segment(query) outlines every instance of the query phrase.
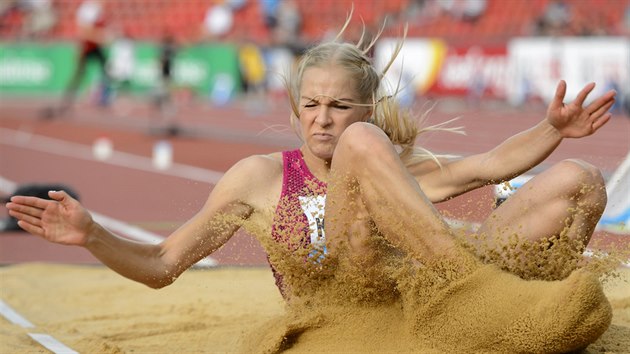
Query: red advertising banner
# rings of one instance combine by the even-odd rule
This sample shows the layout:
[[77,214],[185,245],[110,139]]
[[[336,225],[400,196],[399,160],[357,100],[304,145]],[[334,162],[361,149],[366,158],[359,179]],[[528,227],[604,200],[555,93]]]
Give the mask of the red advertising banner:
[[454,95],[491,98],[505,98],[507,94],[508,74],[508,65],[507,46],[488,47],[484,46],[453,46],[449,45],[437,78],[429,88],[428,93],[438,95]]

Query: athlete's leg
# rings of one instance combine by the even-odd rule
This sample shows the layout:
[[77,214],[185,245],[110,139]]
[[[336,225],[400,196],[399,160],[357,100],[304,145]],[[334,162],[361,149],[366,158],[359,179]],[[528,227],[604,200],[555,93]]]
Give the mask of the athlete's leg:
[[[331,179],[328,190],[326,210],[326,233],[329,241],[334,243],[346,237],[353,250],[359,253],[375,227],[393,245],[410,253],[417,259],[430,260],[437,257],[455,256],[456,242],[448,226],[424,194],[415,180],[406,170],[389,138],[376,126],[366,123],[356,123],[346,129],[340,139],[334,153],[331,169]],[[374,221],[375,225],[371,226],[370,221]]]
[[[533,178],[520,188],[494,211],[478,230],[483,245],[478,248],[479,252],[492,252],[496,254],[516,235],[519,241],[538,245],[542,241],[552,241],[561,237],[577,252],[588,244],[595,227],[605,208],[607,199],[604,180],[598,169],[584,161],[576,160],[565,160]],[[538,255],[534,254],[520,254],[526,257]],[[528,260],[518,260],[526,264]]]
[[[368,124],[354,124],[345,130],[337,145],[332,162],[333,175],[329,183],[326,210],[326,236],[332,247],[347,242],[352,253],[369,252],[369,238],[364,237],[376,229],[394,246],[409,252],[422,264],[402,273],[403,277],[399,288],[407,305],[418,321],[419,335],[428,334],[438,341],[459,346],[462,338],[471,338],[467,345],[472,351],[492,348],[501,351],[523,351],[535,352],[550,348],[554,351],[563,352],[577,349],[595,340],[608,327],[611,317],[610,309],[597,278],[587,272],[577,271],[564,281],[552,282],[529,282],[490,266],[483,267],[467,261],[471,256],[461,252],[448,227],[402,164],[396,151],[382,131]],[[466,264],[463,268],[457,268],[457,258],[464,255]],[[544,318],[554,319],[550,321],[540,321]],[[369,221],[374,220],[373,229]],[[469,315],[474,308],[474,316]]]

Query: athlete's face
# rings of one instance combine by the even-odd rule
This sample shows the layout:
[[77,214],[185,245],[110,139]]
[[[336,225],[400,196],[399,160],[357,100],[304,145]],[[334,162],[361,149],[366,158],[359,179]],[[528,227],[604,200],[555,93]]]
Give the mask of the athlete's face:
[[335,66],[327,66],[323,68],[315,67],[307,68],[303,74],[301,90],[299,101],[301,131],[309,153],[318,158],[330,162],[332,159],[332,155],[339,138],[344,130],[353,123],[368,120],[371,111],[369,107],[357,106],[349,103],[365,103],[360,101],[356,86],[349,76],[342,68]]

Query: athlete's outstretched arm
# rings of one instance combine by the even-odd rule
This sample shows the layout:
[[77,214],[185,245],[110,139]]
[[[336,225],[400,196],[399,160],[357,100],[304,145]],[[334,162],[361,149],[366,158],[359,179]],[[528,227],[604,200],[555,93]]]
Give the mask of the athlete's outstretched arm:
[[185,270],[201,259],[213,252],[230,239],[240,226],[217,220],[221,214],[229,214],[237,218],[247,219],[254,210],[248,203],[249,182],[252,170],[257,170],[260,175],[260,166],[248,162],[251,158],[242,161],[229,170],[210,194],[206,203],[197,214],[160,244],[139,243],[115,235],[94,221],[88,211],[76,200],[63,191],[53,191],[48,194],[52,200],[23,196],[13,196],[7,206],[10,215],[18,219],[18,225],[32,234],[58,244],[83,246],[107,266],[126,277],[154,288],[159,288],[170,284]]
[[537,125],[511,137],[490,151],[444,164],[442,169],[436,169],[430,173],[416,178],[432,201],[440,201],[485,185],[503,182],[521,174],[539,164],[553,152],[564,138],[579,138],[591,135],[611,119],[610,109],[614,103],[616,92],[611,90],[594,100],[587,106],[583,106],[586,99],[595,86],[593,82],[585,86],[573,101],[567,104],[563,103],[566,92],[566,82],[560,81],[553,99],[548,107],[546,117]]

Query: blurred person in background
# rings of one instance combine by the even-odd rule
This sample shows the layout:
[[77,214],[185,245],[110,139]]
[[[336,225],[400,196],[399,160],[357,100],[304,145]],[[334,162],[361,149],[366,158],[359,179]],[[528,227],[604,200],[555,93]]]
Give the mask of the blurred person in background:
[[232,7],[224,0],[214,0],[208,8],[204,17],[202,25],[202,38],[206,41],[219,41],[225,39],[232,29],[234,25],[234,16]]
[[36,40],[44,37],[54,28],[57,23],[58,19],[52,0],[0,0],[0,30],[2,27],[2,18],[9,15],[14,11],[22,13],[24,17],[22,22],[22,26],[20,30],[13,33],[22,40]]
[[158,113],[158,117],[160,121],[159,125],[165,125],[164,131],[168,135],[174,136],[179,133],[178,127],[174,121],[177,112],[177,108],[172,97],[174,88],[173,75],[175,58],[176,58],[179,46],[171,30],[164,30],[159,49],[158,68],[159,75],[154,94],[154,106]]
[[110,47],[109,58],[107,64],[107,71],[111,80],[111,104],[115,112],[120,115],[126,116],[130,107],[126,104],[120,101],[123,95],[128,95],[131,91],[131,87],[136,63],[135,42],[131,35],[129,29],[123,26],[117,26],[114,28],[113,39]]
[[301,38],[303,18],[298,4],[295,0],[279,0],[274,17],[275,17],[274,25],[270,27],[272,39],[272,45],[287,47],[296,55],[300,54],[304,51],[305,46]]
[[104,6],[102,0],[85,0],[78,9],[76,15],[77,34],[79,38],[79,52],[76,67],[59,107],[54,107],[46,109],[43,114],[44,118],[53,118],[67,113],[74,105],[79,87],[86,75],[86,68],[89,62],[94,62],[98,65],[98,69],[101,77],[98,94],[97,101],[98,106],[105,107],[109,106],[110,94],[110,79],[107,67],[107,59],[105,54],[104,47],[108,39],[106,20],[104,13]]
[[570,5],[564,0],[550,0],[545,7],[541,15],[537,19],[535,31],[537,35],[549,36],[559,35],[557,36],[565,35],[571,22],[572,16],[572,10]]
[[456,19],[471,22],[475,22],[482,16],[486,9],[487,5],[487,0],[438,0],[439,6],[443,9],[441,10]]
[[247,105],[252,107],[255,113],[260,107],[264,107],[268,104],[265,99],[265,95],[267,90],[266,84],[267,78],[267,65],[265,62],[264,53],[258,45],[249,41],[245,41],[238,46],[239,67],[242,83],[242,87],[245,94],[245,100]]
[[23,38],[28,39],[39,39],[45,36],[50,31],[53,29],[57,22],[57,15],[53,6],[53,0],[21,0],[21,2],[27,11],[28,14],[23,25]]

